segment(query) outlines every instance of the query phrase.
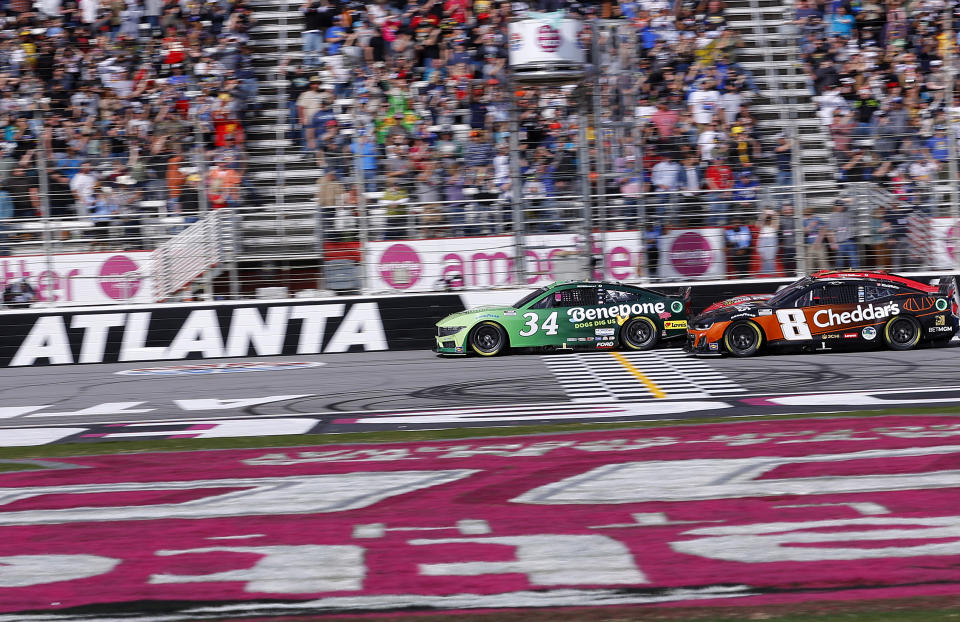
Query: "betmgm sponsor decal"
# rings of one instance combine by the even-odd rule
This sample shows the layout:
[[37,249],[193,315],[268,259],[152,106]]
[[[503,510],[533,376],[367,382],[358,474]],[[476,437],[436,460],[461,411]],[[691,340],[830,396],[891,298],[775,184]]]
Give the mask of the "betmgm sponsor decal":
[[822,309],[813,314],[813,322],[817,327],[824,328],[840,325],[880,320],[899,314],[900,310],[899,304],[893,301],[881,306],[869,305],[865,306],[859,305],[853,311],[838,313],[831,309]]
[[614,305],[606,307],[586,309],[582,307],[574,307],[567,310],[568,320],[573,323],[603,319],[611,319],[624,318],[631,315],[658,314],[666,311],[666,305],[662,302],[655,303],[639,303]]
[[38,315],[23,340],[10,344],[12,334],[8,333],[3,350],[9,367],[28,366],[38,364],[60,364],[197,359],[389,350],[389,344],[380,307],[377,302],[293,305],[265,305],[192,309],[182,308],[137,312]]

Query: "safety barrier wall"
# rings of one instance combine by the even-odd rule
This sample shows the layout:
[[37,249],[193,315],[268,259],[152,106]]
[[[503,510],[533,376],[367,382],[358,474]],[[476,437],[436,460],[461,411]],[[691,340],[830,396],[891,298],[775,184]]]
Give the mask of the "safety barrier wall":
[[[234,302],[150,305],[65,312],[60,310],[0,311],[0,367],[97,363],[133,363],[143,361],[178,361],[399,350],[429,350],[434,346],[434,324],[448,314],[483,305],[508,305],[524,296],[529,290],[509,289],[501,290],[374,297],[354,297],[251,303]],[[772,293],[789,280],[768,280],[725,281],[693,286],[690,311],[694,314],[716,301],[740,295]],[[677,293],[675,285],[658,288],[668,293]],[[930,277],[916,276],[919,281],[928,281]]]
[[253,304],[229,303],[162,305],[93,310],[75,313],[59,311],[9,311],[0,313],[0,367],[148,361],[167,361],[386,350],[425,349],[430,347],[435,321],[464,308],[461,296],[454,294],[431,295],[265,302]]

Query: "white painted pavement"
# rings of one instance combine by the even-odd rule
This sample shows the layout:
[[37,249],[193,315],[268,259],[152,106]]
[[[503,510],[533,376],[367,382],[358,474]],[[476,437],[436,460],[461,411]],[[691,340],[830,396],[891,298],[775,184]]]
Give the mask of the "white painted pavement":
[[[574,402],[621,401],[664,399],[654,391],[653,386],[668,399],[683,399],[728,396],[743,393],[747,390],[711,367],[704,361],[677,350],[666,350],[621,353],[597,352],[549,355],[541,357],[569,398]],[[638,376],[637,372],[650,381],[646,383]]]

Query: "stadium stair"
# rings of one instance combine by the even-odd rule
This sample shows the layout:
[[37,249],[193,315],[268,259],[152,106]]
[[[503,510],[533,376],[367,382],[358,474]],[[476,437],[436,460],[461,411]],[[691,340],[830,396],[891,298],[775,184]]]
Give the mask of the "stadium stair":
[[[763,151],[769,154],[776,144],[776,135],[781,133],[794,134],[794,147],[800,149],[800,178],[793,181],[799,186],[811,190],[812,203],[821,203],[836,192],[836,167],[827,133],[821,124],[801,64],[794,26],[791,22],[793,14],[793,0],[726,0],[726,15],[729,26],[741,33],[745,45],[737,51],[737,61],[753,74],[760,94],[748,102],[761,131]],[[769,166],[761,168],[761,173],[767,180],[776,173],[771,161]]]

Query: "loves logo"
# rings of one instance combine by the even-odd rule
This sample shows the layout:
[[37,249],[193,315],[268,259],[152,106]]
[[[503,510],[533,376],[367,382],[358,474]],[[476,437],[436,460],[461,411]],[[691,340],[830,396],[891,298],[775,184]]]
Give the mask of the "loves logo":
[[5,613],[107,603],[226,601],[242,602],[251,613],[282,600],[285,611],[342,611],[418,607],[474,608],[528,606],[531,590],[541,606],[645,603],[710,598],[762,598],[764,603],[801,601],[816,589],[820,598],[853,598],[865,583],[875,598],[957,592],[960,560],[960,425],[951,417],[914,416],[747,423],[527,437],[509,443],[478,441],[327,446],[311,448],[73,457],[56,471],[7,473],[0,482],[0,611]]

